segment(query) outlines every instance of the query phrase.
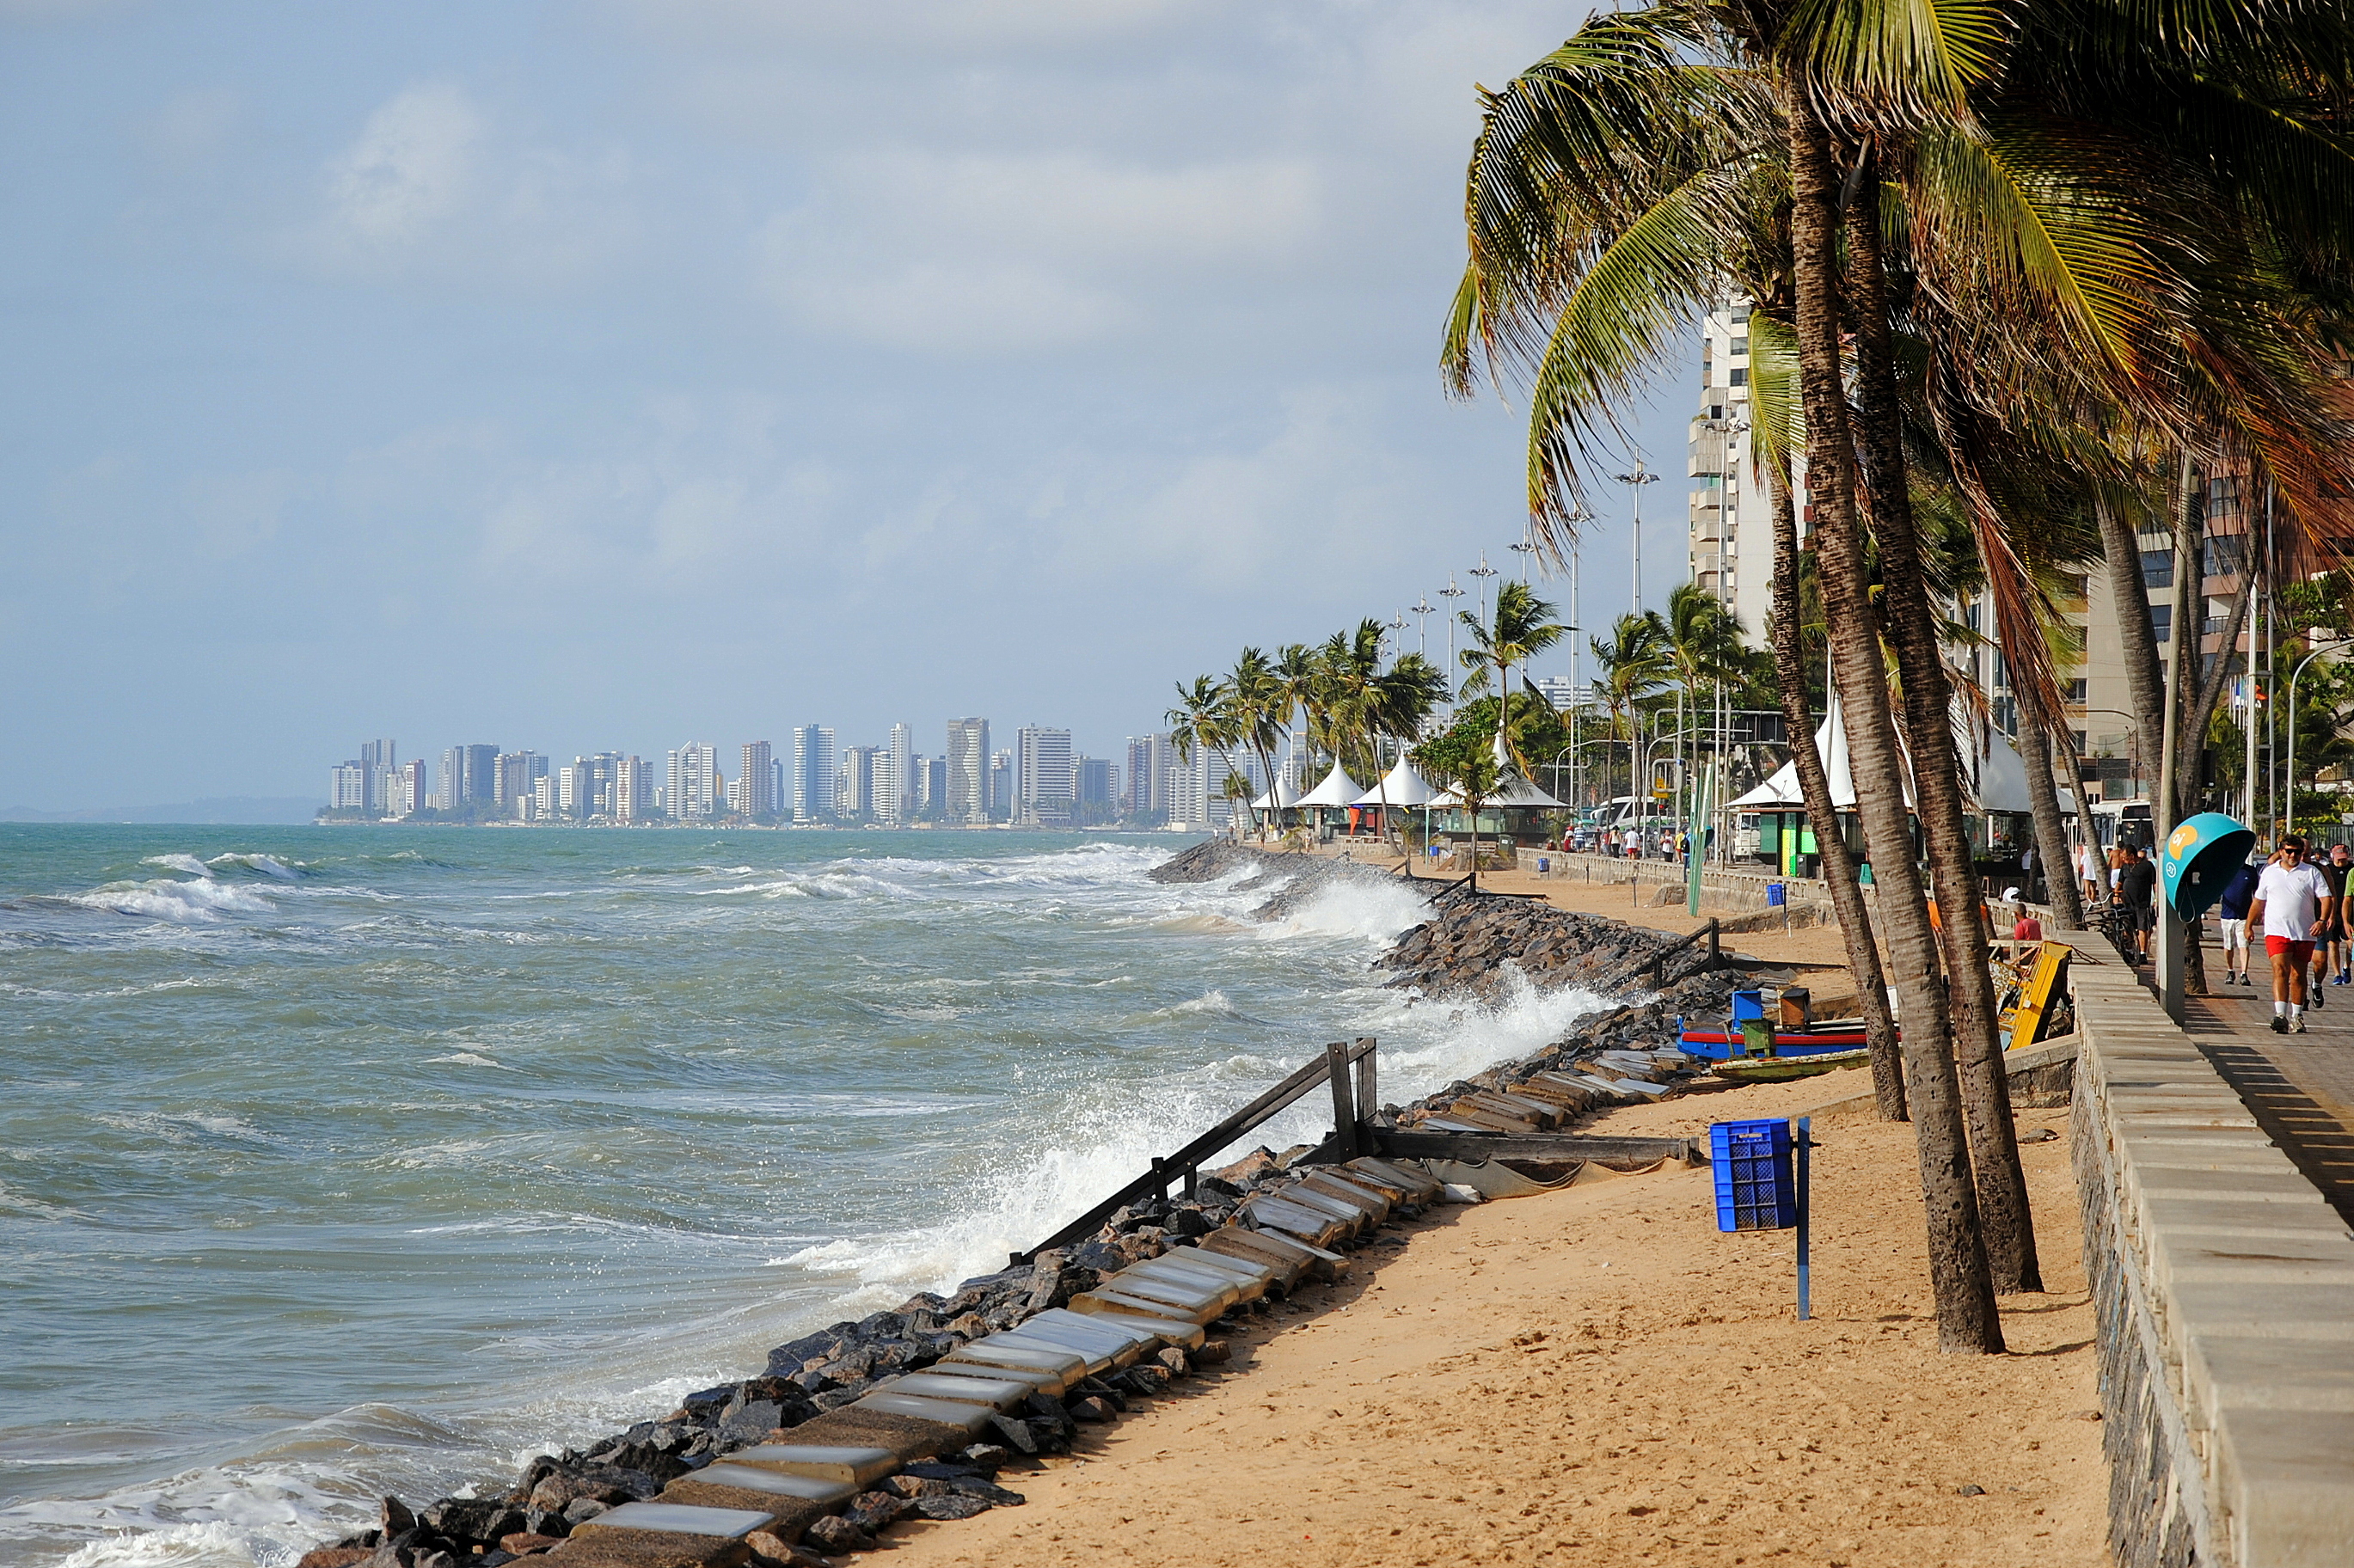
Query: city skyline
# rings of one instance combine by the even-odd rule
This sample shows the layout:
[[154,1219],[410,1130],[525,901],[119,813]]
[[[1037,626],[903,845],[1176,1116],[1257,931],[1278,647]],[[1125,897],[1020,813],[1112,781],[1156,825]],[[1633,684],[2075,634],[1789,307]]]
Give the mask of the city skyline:
[[[1269,628],[1311,641],[1368,613],[1388,618],[1522,537],[1522,427],[1505,402],[1448,403],[1434,359],[1461,264],[1461,177],[1477,95],[1556,44],[1575,20],[1534,4],[1058,9],[1055,49],[1020,8],[981,8],[946,31],[906,6],[301,9],[208,13],[127,2],[9,8],[0,22],[17,135],[0,142],[11,429],[0,463],[0,650],[23,672],[0,707],[0,805],[48,810],[121,798],[159,754],[175,769],[138,797],[310,796],[352,746],[355,715],[402,736],[531,737],[541,751],[616,747],[658,760],[684,736],[784,736],[808,715],[877,744],[904,708],[1068,724],[1080,748],[1105,756],[1164,704],[1171,673],[1219,669]],[[1678,387],[1627,415],[1653,470],[1680,468],[1690,397]],[[1585,588],[1627,581],[1623,495],[1597,496]],[[834,105],[885,97],[913,106],[885,146]]]

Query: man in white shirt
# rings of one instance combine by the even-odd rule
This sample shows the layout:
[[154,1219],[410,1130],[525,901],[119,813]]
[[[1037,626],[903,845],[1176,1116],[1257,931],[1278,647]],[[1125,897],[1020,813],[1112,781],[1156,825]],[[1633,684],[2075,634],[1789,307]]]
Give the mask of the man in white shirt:
[[2106,901],[2106,878],[2104,860],[2096,845],[2088,841],[2078,851],[2078,867],[2080,878],[2084,887],[2084,897],[2088,905],[2097,905]]
[[2306,1033],[2306,982],[2315,944],[2336,914],[2336,902],[2319,868],[2304,863],[2305,842],[2296,835],[2284,837],[2273,860],[2263,874],[2248,915],[2252,925],[2262,928],[2273,972],[2275,1012],[2272,1026],[2274,1033]]

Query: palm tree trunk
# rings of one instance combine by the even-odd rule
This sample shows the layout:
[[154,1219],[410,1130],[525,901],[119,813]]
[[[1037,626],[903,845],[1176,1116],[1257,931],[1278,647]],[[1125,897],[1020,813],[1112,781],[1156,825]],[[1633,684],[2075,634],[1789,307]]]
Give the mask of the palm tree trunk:
[[1899,663],[1911,741],[1915,795],[1942,921],[1941,937],[1953,1003],[1954,1034],[1985,1245],[1998,1292],[2041,1291],[2042,1287],[1998,1026],[1999,1005],[1988,961],[1988,943],[1953,734],[1952,698],[1925,582],[1911,505],[1880,233],[1879,174],[1869,160],[1849,215],[1850,299],[1856,328],[1859,447],[1884,587],[1886,628]]
[[2120,632],[2129,699],[2136,724],[2132,756],[2137,777],[2154,781],[2158,769],[2153,754],[2164,729],[2164,681],[2142,569],[2137,535],[2128,519],[2096,494],[2094,507],[2102,535],[2106,570]]
[[1786,69],[1776,80],[1789,133],[1793,193],[1792,232],[1801,385],[1808,443],[1808,485],[1818,509],[1817,547],[1835,678],[1843,705],[1858,809],[1865,829],[1902,1002],[1905,1084],[1916,1139],[1940,1346],[1951,1351],[1999,1353],[2004,1342],[1982,1234],[1955,1066],[1947,998],[1938,977],[1938,939],[1930,927],[1906,820],[1903,768],[1855,512],[1853,456],[1839,352],[1837,184],[1824,129],[1801,74]]
[[2042,866],[2049,902],[2061,929],[2082,930],[2084,917],[2057,796],[2052,758],[2053,731],[2031,699],[2020,703],[2020,751],[2025,765],[2038,857]]
[[1886,982],[1870,913],[1861,892],[1856,860],[1840,832],[1827,773],[1814,738],[1815,720],[1809,706],[1798,598],[1798,561],[1794,500],[1782,467],[1770,461],[1766,466],[1775,545],[1771,636],[1777,683],[1794,764],[1809,818],[1814,823],[1826,881],[1856,983],[1859,1008],[1864,1019],[1877,1108],[1883,1120],[1907,1119],[1903,1076],[1897,1034],[1888,1009]]

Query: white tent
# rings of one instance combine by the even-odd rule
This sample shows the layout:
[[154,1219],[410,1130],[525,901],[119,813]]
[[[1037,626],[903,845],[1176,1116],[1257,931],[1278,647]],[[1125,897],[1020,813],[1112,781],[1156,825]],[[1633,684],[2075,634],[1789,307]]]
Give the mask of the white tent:
[[1337,759],[1330,773],[1314,789],[1291,803],[1300,807],[1344,808],[1354,803],[1362,787],[1347,774]]
[[1369,789],[1352,804],[1361,807],[1417,808],[1433,801],[1436,793],[1432,787],[1413,767],[1409,759],[1403,756],[1397,763],[1374,789]]
[[[1513,808],[1567,809],[1567,805],[1516,773],[1508,773],[1499,779],[1494,793],[1483,798],[1481,810]],[[1429,803],[1438,808],[1460,808],[1465,800],[1458,789],[1451,787],[1433,798]]]
[[[1990,733],[1988,751],[1979,758],[1965,717],[1956,727],[1956,747],[1975,768],[1965,768],[1966,783],[1971,771],[1977,775],[1977,810],[2026,813],[2031,808],[2023,759],[2001,733]],[[1834,693],[1815,737],[1835,810],[1851,810],[1856,803],[1849,751],[1838,698]],[[1728,810],[1804,810],[1804,802],[1794,762],[1787,764],[1754,789],[1728,804]],[[2057,792],[2063,815],[2077,810],[2073,794],[2062,789]],[[1914,805],[1908,779],[1905,803]]]
[[1255,810],[1285,810],[1292,808],[1300,802],[1296,789],[1289,782],[1287,770],[1285,775],[1279,775],[1274,788],[1251,802],[1251,809]]

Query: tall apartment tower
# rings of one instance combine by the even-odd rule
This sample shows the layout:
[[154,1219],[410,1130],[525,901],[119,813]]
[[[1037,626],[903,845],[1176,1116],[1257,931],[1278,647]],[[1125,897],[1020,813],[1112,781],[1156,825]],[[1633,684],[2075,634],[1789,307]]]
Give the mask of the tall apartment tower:
[[664,809],[672,817],[684,821],[706,820],[717,814],[721,798],[716,748],[706,743],[691,743],[668,752],[664,792]]
[[331,808],[339,810],[362,810],[367,807],[367,771],[360,761],[348,760],[334,767],[331,773]]
[[915,754],[912,749],[912,730],[906,723],[894,724],[890,731],[883,779],[877,784],[878,819],[893,825],[903,824],[913,818],[916,809]]
[[1129,737],[1126,743],[1125,770],[1129,787],[1123,801],[1129,816],[1140,823],[1150,824],[1166,820],[1169,813],[1168,774],[1175,755],[1166,735],[1159,734]]
[[844,821],[868,821],[881,819],[880,800],[888,765],[887,753],[881,747],[867,746],[849,747],[843,755],[837,810]]
[[358,761],[364,771],[365,808],[386,813],[393,781],[391,777],[398,766],[396,743],[390,737],[365,741],[360,748]]
[[986,825],[990,819],[990,773],[989,725],[986,719],[972,717],[949,721],[947,731],[945,798],[941,817],[946,822],[960,825]]
[[773,749],[770,741],[759,740],[744,743],[741,748],[739,787],[745,814],[756,818],[769,818],[778,815],[779,804],[776,796]]
[[653,780],[652,768],[642,758],[631,755],[620,758],[615,765],[612,815],[620,822],[635,822],[648,820],[652,814]]
[[405,817],[426,808],[429,793],[427,764],[420,758],[393,768],[389,795],[383,807],[387,814]]
[[1751,413],[1748,382],[1750,367],[1749,304],[1727,302],[1710,313],[1702,324],[1702,389],[1698,410],[1691,423],[1688,448],[1689,500],[1688,541],[1690,579],[1734,609],[1752,645],[1762,645],[1771,599],[1772,543],[1770,502],[1762,483],[1753,484]]
[[1015,796],[1019,803],[1019,820],[1035,826],[1066,826],[1071,821],[1076,796],[1070,731],[1025,726],[1017,734]]
[[529,750],[495,755],[493,769],[493,784],[492,806],[501,815],[529,816],[525,802],[534,800],[536,781],[547,773],[548,760],[544,756]]
[[833,729],[809,724],[792,730],[794,755],[790,772],[792,820],[798,824],[827,821],[833,816],[837,785]]

